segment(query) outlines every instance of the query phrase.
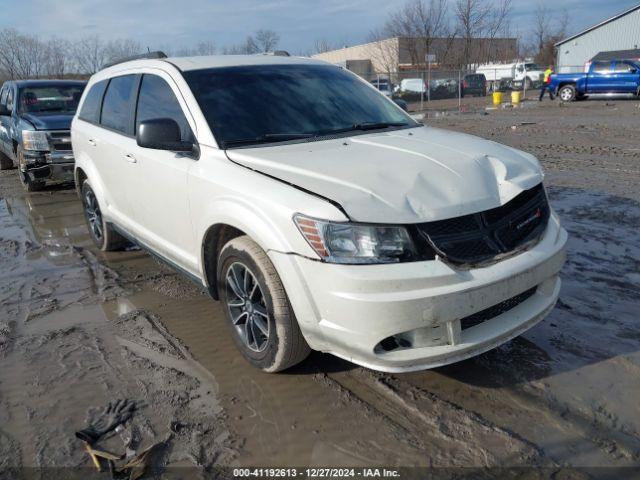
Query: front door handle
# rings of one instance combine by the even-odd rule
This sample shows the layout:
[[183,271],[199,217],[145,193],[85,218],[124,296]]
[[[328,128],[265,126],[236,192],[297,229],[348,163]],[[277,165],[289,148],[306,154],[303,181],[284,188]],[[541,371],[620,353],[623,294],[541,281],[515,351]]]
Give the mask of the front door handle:
[[96,145],[96,141],[93,139],[88,139],[88,141],[89,145],[90,145],[95,147]]
[[137,163],[137,160],[133,154],[126,154],[125,157],[128,162],[133,163]]

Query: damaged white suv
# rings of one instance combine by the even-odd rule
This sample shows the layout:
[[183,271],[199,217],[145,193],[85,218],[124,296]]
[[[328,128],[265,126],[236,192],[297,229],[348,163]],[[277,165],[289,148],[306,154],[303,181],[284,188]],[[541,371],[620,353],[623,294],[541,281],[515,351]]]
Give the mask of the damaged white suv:
[[361,365],[384,371],[406,371],[429,368],[465,359],[488,350],[524,332],[547,315],[558,298],[567,235],[547,201],[541,168],[534,156],[486,140],[420,125],[372,86],[344,69],[309,59],[272,56],[219,56],[132,60],[104,69],[91,78],[72,126],[75,173],[91,234],[100,249],[113,250],[132,240],[192,278],[222,302],[234,341],[251,364],[271,373],[303,361],[311,349],[328,352]]

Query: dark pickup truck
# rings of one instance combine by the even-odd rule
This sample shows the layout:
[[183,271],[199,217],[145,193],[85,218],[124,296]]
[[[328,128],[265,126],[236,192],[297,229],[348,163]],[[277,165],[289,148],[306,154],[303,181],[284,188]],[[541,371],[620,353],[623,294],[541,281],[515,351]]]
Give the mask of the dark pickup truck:
[[41,189],[48,181],[73,181],[74,161],[70,136],[70,125],[85,86],[85,82],[65,80],[20,80],[4,82],[0,90],[0,169],[7,169],[17,165],[21,182],[28,192]]
[[550,87],[559,97],[562,101],[566,102],[584,98],[588,96],[619,96],[623,95],[634,96],[640,95],[640,65],[632,61],[626,60],[607,60],[605,61],[595,61],[591,63],[586,73],[553,74],[551,78]]

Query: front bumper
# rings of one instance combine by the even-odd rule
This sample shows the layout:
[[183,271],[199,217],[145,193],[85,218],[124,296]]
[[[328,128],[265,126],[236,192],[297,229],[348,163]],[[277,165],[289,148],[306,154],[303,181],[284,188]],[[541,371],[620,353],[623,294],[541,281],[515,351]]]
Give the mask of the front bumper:
[[[328,264],[295,255],[270,252],[270,257],[280,274],[304,335],[312,348],[328,352],[363,366],[383,371],[396,372],[427,369],[459,361],[491,349],[519,335],[543,319],[554,306],[560,290],[559,272],[565,260],[566,231],[562,229],[556,215],[552,214],[544,237],[529,250],[486,267],[461,271],[440,260],[389,265],[361,265],[355,266]],[[533,289],[534,293],[519,304],[477,325],[462,330],[460,320]],[[410,345],[390,350],[381,349],[381,341],[399,336],[411,339]]]
[[74,170],[75,162],[72,152],[53,152],[49,153],[31,152],[23,152],[25,162],[22,171],[29,181],[33,182],[44,181],[60,181],[65,182],[74,180]]

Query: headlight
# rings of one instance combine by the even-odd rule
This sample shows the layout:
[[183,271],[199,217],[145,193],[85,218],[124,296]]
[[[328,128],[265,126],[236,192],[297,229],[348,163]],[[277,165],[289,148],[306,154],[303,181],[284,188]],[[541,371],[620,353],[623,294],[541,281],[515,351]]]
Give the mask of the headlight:
[[49,143],[45,132],[28,130],[23,130],[22,133],[23,147],[25,150],[40,151],[49,151]]
[[405,227],[331,222],[314,219],[300,215],[295,215],[294,220],[299,230],[313,249],[323,260],[331,263],[352,264],[396,263],[402,261],[417,260],[417,253],[414,244]]

